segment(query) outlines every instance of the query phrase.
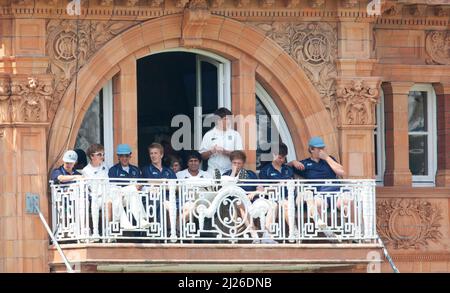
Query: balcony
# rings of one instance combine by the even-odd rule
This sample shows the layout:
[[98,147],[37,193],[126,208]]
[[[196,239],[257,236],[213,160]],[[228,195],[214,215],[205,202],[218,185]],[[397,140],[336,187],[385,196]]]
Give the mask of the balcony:
[[[154,180],[86,179],[71,184],[59,185],[51,184],[53,233],[71,264],[78,264],[79,271],[216,271],[220,269],[228,271],[330,271],[366,270],[367,265],[380,262],[380,247],[375,227],[375,182],[371,180],[288,180],[282,181],[256,180],[241,180],[237,182],[232,178],[223,178],[219,180]],[[53,271],[65,271],[62,257],[52,244],[49,257],[50,266]]]

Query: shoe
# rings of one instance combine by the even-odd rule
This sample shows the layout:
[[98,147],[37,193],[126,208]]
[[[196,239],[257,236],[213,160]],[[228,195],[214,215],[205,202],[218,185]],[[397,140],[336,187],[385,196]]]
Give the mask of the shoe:
[[151,225],[148,221],[144,220],[141,220],[140,224],[140,228],[144,229],[148,229]]
[[263,244],[277,244],[279,243],[274,240],[273,240],[271,235],[266,231],[265,231],[262,237],[261,242]]
[[93,242],[99,242],[100,240],[100,235],[97,233],[93,233],[91,236],[91,237],[90,241]]
[[330,231],[323,231],[323,232],[327,238],[332,238],[332,240],[333,240],[340,243],[342,242],[342,240],[341,236],[338,235]]
[[316,226],[320,229],[325,229],[327,226],[325,222],[321,219],[319,218],[316,223]]
[[252,244],[260,244],[261,242],[261,240],[259,239],[254,239],[252,242]]

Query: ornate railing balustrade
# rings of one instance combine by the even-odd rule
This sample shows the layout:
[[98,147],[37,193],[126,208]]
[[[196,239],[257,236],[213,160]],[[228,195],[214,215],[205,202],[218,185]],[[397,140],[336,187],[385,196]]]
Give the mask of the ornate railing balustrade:
[[71,184],[51,184],[53,232],[59,242],[121,242],[134,241],[150,242],[213,243],[276,243],[312,242],[320,240],[350,242],[371,242],[376,240],[375,219],[375,182],[371,180],[289,180],[279,181],[257,180],[236,181],[230,178],[223,178],[219,180],[156,180],[84,179]]

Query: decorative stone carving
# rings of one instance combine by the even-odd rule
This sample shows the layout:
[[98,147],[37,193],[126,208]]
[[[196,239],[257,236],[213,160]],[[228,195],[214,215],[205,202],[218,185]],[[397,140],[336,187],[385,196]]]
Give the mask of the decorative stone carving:
[[342,80],[338,81],[338,86],[336,94],[337,96],[337,102],[339,110],[339,117],[338,122],[340,126],[345,125],[371,125],[375,124],[375,119],[374,115],[375,111],[375,105],[377,104],[379,95],[379,86],[380,82],[375,82],[375,85],[368,85],[362,80],[353,80]]
[[260,3],[260,5],[264,8],[272,8],[274,6],[275,2],[275,0],[261,0]]
[[140,0],[127,0],[126,5],[128,7],[136,7],[139,1]]
[[0,76],[0,123],[6,122],[10,122],[10,93],[11,95],[10,86],[10,82],[9,77],[5,76],[6,77]]
[[343,7],[348,9],[355,8],[357,7],[359,3],[358,0],[342,0],[342,5]]
[[113,6],[114,2],[114,0],[101,0],[100,3],[100,5],[106,7]]
[[377,231],[386,244],[392,246],[396,249],[416,249],[428,247],[429,241],[438,242],[442,237],[440,220],[442,220],[441,209],[438,205],[434,205],[428,201],[419,199],[386,199],[388,200],[377,200]]
[[117,21],[94,21],[86,20],[77,22],[76,20],[64,20],[52,19],[47,25],[47,32],[48,34],[46,46],[50,61],[48,72],[55,75],[55,87],[53,100],[49,110],[49,117],[52,119],[57,107],[69,84],[75,72],[79,70],[95,52],[116,35],[133,25],[137,22]]
[[192,10],[204,10],[208,9],[208,2],[205,0],[190,0],[188,4],[188,8],[190,8]]
[[318,8],[322,8],[324,5],[325,4],[325,0],[309,0],[308,3],[310,7],[315,9]]
[[210,3],[211,7],[214,8],[221,8],[222,6],[225,1],[226,0],[211,0]]
[[337,76],[337,71],[335,62],[337,53],[336,25],[324,22],[304,23],[284,23],[275,22],[271,23],[256,23],[255,26],[264,31],[267,35],[281,46],[304,70],[308,77],[320,94],[324,104],[333,119],[336,119],[338,114],[337,107],[335,100],[335,80]]
[[150,0],[149,3],[150,3],[150,7],[155,8],[160,8],[164,2],[164,0]]
[[285,3],[286,7],[289,8],[297,8],[300,2],[300,0],[286,0]]
[[426,10],[427,6],[426,5],[422,5],[417,4],[413,5],[410,5],[409,8],[409,12],[411,16],[418,17],[425,16],[426,14]]
[[188,0],[178,0],[175,2],[175,6],[178,8],[182,8],[186,7],[186,4],[190,1]]
[[211,16],[210,12],[207,8],[207,3],[203,0],[191,0],[188,5],[188,9],[184,10],[182,26],[182,38],[181,42],[183,46],[190,47],[198,47],[201,41],[201,34],[204,28],[207,24],[207,21]]
[[428,64],[433,64],[450,65],[450,31],[428,31],[426,38],[425,47],[427,54],[431,57],[426,60]]
[[402,11],[403,7],[403,4],[393,2],[389,2],[382,6],[382,14],[388,16],[401,16]]
[[249,6],[250,2],[250,0],[236,0],[236,6],[239,8],[243,8]]
[[12,122],[47,122],[47,113],[48,105],[52,98],[53,89],[52,80],[48,78],[38,80],[36,77],[28,77],[27,79],[23,78],[13,79],[11,83],[12,116]]
[[447,10],[440,6],[436,6],[434,9],[434,15],[440,17],[445,17],[449,16],[448,10]]

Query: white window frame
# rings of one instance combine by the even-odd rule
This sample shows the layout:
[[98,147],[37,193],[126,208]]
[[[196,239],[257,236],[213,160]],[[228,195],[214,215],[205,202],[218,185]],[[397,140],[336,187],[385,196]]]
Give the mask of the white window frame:
[[282,114],[274,102],[272,98],[258,81],[256,81],[256,94],[259,98],[262,103],[266,108],[269,112],[271,116],[279,115],[277,116],[281,118],[278,121],[274,120],[275,122],[281,138],[283,142],[287,145],[288,149],[287,161],[289,162],[296,159],[296,150],[287,124],[284,119]]
[[380,94],[380,102],[376,106],[376,110],[377,124],[375,133],[377,136],[377,141],[373,142],[376,144],[377,158],[376,183],[379,187],[384,185],[385,161],[386,157],[385,152],[385,124],[384,101],[384,93],[381,89]]
[[203,118],[211,113],[203,113],[198,106],[201,105],[202,98],[201,95],[201,62],[207,62],[213,65],[217,68],[218,96],[218,107],[225,107],[232,111],[231,94],[231,63],[229,60],[211,52],[195,49],[184,48],[178,47],[180,48],[174,48],[163,50],[154,53],[152,54],[172,52],[187,52],[196,54],[196,90],[197,88],[196,97],[196,103],[194,125],[195,129],[200,129],[200,131],[195,131],[194,144],[195,148],[199,150],[203,135],[201,129],[203,129]]
[[[430,84],[415,84],[409,91],[420,91],[427,92],[427,119],[428,131],[424,132],[414,132],[410,133],[408,130],[408,140],[410,134],[427,134],[428,164],[428,175],[412,175],[412,186],[435,186],[435,176],[437,168],[437,135],[436,131],[437,127],[436,122],[436,95],[433,86]],[[408,153],[409,151],[409,145],[408,147]]]
[[103,137],[105,152],[105,162],[109,168],[114,165],[114,146],[113,117],[114,113],[113,104],[114,104],[113,97],[113,87],[112,80],[109,80],[102,89],[103,97]]

